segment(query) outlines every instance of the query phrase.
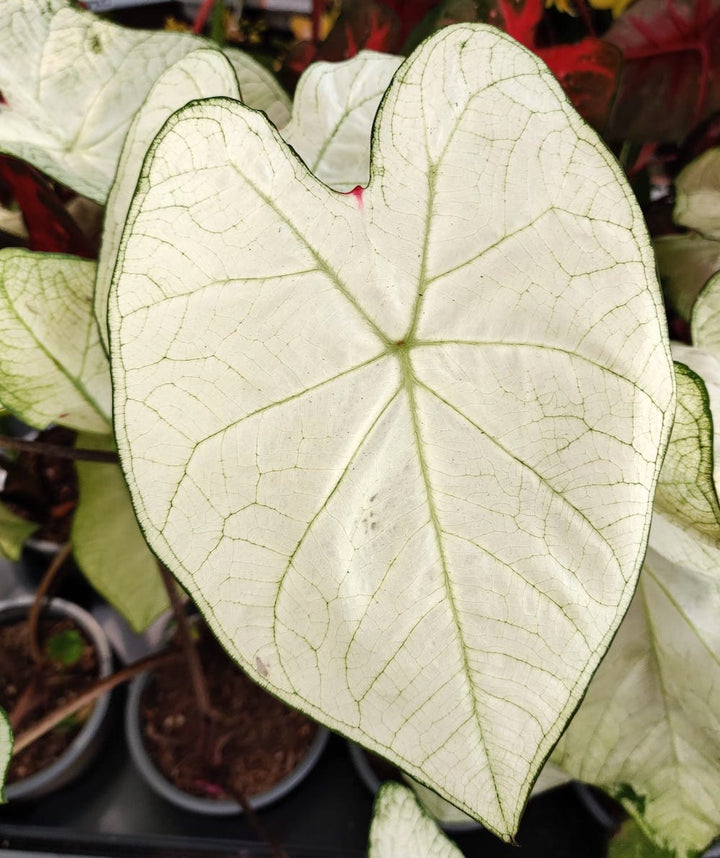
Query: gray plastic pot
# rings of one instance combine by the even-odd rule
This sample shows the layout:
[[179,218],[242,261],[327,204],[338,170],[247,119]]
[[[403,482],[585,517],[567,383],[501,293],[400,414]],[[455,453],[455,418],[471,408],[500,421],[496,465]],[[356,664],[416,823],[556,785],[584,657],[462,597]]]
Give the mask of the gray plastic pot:
[[[130,684],[128,691],[125,723],[127,743],[134,765],[147,783],[155,792],[179,808],[196,813],[213,816],[228,816],[242,813],[240,806],[234,801],[199,797],[182,791],[168,780],[156,768],[144,745],[140,722],[140,706],[142,694],[151,675],[148,671],[136,677]],[[250,806],[256,810],[275,802],[297,787],[310,772],[322,754],[329,737],[329,731],[318,724],[316,735],[305,756],[292,771],[270,789],[249,799]]]
[[[61,788],[81,775],[98,754],[109,729],[110,704],[111,694],[107,693],[97,701],[89,717],[68,749],[50,766],[22,780],[9,784],[4,788],[7,802],[36,799]],[[56,598],[48,601],[45,608],[46,615],[70,618],[81,628],[96,650],[101,677],[109,676],[113,669],[111,648],[101,627],[88,612],[71,602]],[[33,602],[32,597],[20,597],[0,602],[0,624],[6,624],[26,617]]]

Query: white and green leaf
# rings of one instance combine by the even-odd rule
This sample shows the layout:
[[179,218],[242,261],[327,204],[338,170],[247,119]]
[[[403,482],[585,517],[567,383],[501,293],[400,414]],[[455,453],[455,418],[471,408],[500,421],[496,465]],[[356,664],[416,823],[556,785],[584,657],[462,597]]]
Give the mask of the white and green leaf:
[[654,239],[653,243],[664,293],[675,310],[684,320],[690,321],[696,299],[712,276],[720,271],[720,242],[692,233],[685,235],[664,236]]
[[392,781],[382,785],[376,796],[369,835],[368,858],[406,858],[411,855],[415,858],[462,858],[462,853],[440,830],[437,825],[422,808],[417,799],[408,788]]
[[111,279],[121,235],[145,155],[152,141],[170,115],[190,101],[212,96],[226,96],[239,100],[240,93],[235,74],[230,63],[223,54],[211,49],[198,49],[184,56],[160,75],[131,124],[119,160],[116,175],[107,201],[102,242],[99,258],[94,297],[95,314],[104,346],[108,348],[107,327],[107,303]]
[[693,161],[679,173],[675,181],[676,202],[673,217],[676,223],[694,230],[708,238],[720,239],[720,147],[708,150]]
[[5,803],[4,786],[5,779],[12,755],[13,743],[13,736],[9,721],[4,710],[0,707],[0,804]]
[[65,255],[34,252],[23,249],[7,248],[0,253],[0,403],[28,424],[41,430],[52,423],[103,434],[110,431],[111,391],[108,361],[100,343],[92,309],[95,262]]
[[658,845],[649,840],[634,819],[630,818],[623,822],[620,828],[611,838],[608,844],[608,858],[675,858],[675,853],[671,850]]
[[693,344],[702,349],[714,351],[720,354],[720,271],[710,278],[694,303],[690,321]]
[[[71,537],[74,557],[80,569],[89,582],[115,609],[119,611],[136,631],[142,631],[160,614],[168,608],[168,599],[157,565],[157,561],[148,548],[135,517],[127,487],[118,464],[78,461],[79,501],[73,519]],[[114,450],[114,440],[110,437],[92,436],[85,434],[78,437],[77,446],[89,449]]]
[[401,57],[367,51],[362,51],[354,57],[343,62],[325,63],[312,63],[301,77],[294,98],[291,120],[282,131],[282,136],[295,150],[316,177],[336,190],[345,192],[368,183],[370,175],[370,143],[372,126],[380,101],[402,61]]
[[23,518],[14,513],[6,504],[0,502],[0,555],[13,561],[19,560],[26,540],[37,529],[38,524]]
[[468,25],[447,28],[422,45],[396,74],[375,122],[369,187],[353,197],[333,192],[315,178],[261,115],[222,99],[190,105],[169,119],[146,160],[121,244],[109,309],[117,439],[136,510],[149,543],[194,598],[225,647],[254,678],[283,699],[378,752],[507,839],[511,837],[537,772],[580,700],[629,603],[645,549],[652,497],[672,418],[674,382],[652,252],[641,214],[613,158],[569,106],[554,78],[537,58],[492,27]]
[[[181,57],[212,43],[190,34],[166,31],[146,31],[124,28],[56,0],[5,0],[0,25],[3,49],[0,55],[0,88],[8,104],[0,106],[0,151],[22,159],[75,190],[101,203],[105,202],[129,124],[158,77]],[[244,53],[232,49],[228,54],[248,105],[266,110],[273,120],[282,124],[289,116],[289,101],[270,73]]]

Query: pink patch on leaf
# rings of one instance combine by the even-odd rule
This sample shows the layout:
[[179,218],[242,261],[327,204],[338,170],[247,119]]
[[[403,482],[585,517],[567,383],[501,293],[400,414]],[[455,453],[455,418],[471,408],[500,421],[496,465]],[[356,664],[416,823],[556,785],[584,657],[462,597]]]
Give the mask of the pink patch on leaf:
[[364,206],[363,200],[364,188],[361,186],[357,186],[350,191],[346,192],[342,195],[350,195],[354,197],[357,201],[359,210],[363,210]]

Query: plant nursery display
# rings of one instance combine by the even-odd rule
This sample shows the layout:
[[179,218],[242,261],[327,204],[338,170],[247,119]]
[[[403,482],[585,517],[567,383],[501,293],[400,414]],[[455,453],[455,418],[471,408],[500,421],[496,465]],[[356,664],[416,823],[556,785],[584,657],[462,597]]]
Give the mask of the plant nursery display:
[[[104,208],[98,259],[28,246],[0,250],[0,403],[35,430],[57,424],[74,430],[80,493],[69,542],[83,575],[139,630],[174,598],[166,568],[189,596],[219,644],[253,682],[294,709],[390,761],[418,784],[416,796],[398,783],[380,788],[368,843],[371,858],[412,854],[436,858],[461,854],[424,812],[440,797],[510,843],[542,769],[602,787],[633,820],[609,849],[688,858],[702,853],[720,833],[720,552],[720,515],[714,449],[720,380],[719,329],[720,150],[713,130],[715,53],[706,51],[697,99],[670,121],[649,105],[630,110],[641,79],[663,85],[655,61],[692,39],[701,47],[720,19],[709,0],[696,10],[666,0],[675,42],[663,31],[652,51],[643,43],[659,2],[643,0],[604,14],[579,2],[577,19],[538,3],[438,4],[419,22],[398,2],[398,31],[411,31],[409,56],[363,50],[344,62],[312,62],[301,75],[291,103],[270,72],[244,53],[182,32],[130,30],[59,0],[2,0],[0,25],[11,48],[0,59],[0,150]],[[348,3],[326,45],[348,55],[354,5]],[[225,713],[207,711],[218,749]],[[13,737],[0,721],[0,754],[9,759]],[[690,73],[677,59],[675,87],[685,93]]]

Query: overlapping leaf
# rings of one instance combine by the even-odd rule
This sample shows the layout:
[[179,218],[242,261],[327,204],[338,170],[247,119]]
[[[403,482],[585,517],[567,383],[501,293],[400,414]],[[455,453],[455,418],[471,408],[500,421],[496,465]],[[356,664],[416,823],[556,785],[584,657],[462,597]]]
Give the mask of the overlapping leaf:
[[397,783],[389,782],[382,785],[376,797],[368,844],[368,858],[404,858],[411,855],[415,858],[462,858],[462,854],[458,848],[443,835],[436,824],[421,807],[409,789]]
[[655,253],[664,293],[675,311],[686,321],[690,321],[696,299],[714,274],[720,271],[720,242],[694,234],[663,236],[654,240]]
[[[149,32],[125,29],[64,3],[39,0],[5,0],[0,26],[3,50],[0,54],[0,88],[8,105],[0,105],[0,150],[29,162],[49,175],[99,203],[106,200],[129,123],[161,73],[186,54],[209,45],[204,39],[180,32]],[[282,125],[289,116],[289,102],[272,75],[244,53],[229,49],[227,55],[237,74],[246,104],[266,111],[275,122]]]
[[671,419],[673,384],[652,255],[640,212],[613,159],[568,105],[559,87],[538,59],[491,27],[448,27],[424,45],[397,73],[375,124],[369,187],[353,196],[338,195],[316,180],[261,116],[229,101],[211,100],[182,109],[165,125],[141,178],[121,246],[109,312],[117,437],[136,508],[149,542],[195,599],[225,647],[256,679],[284,699],[379,752],[505,837],[511,836],[538,769],[576,706],[629,602],[645,547],[651,498]]
[[0,804],[5,801],[3,786],[7,769],[9,765],[12,753],[13,741],[12,733],[6,713],[0,707]]
[[676,202],[673,216],[676,223],[694,230],[711,239],[720,240],[720,148],[712,148],[694,160],[680,172],[675,182]]
[[37,524],[26,520],[17,515],[4,504],[0,502],[0,555],[14,561],[19,560],[25,540],[37,529]]

